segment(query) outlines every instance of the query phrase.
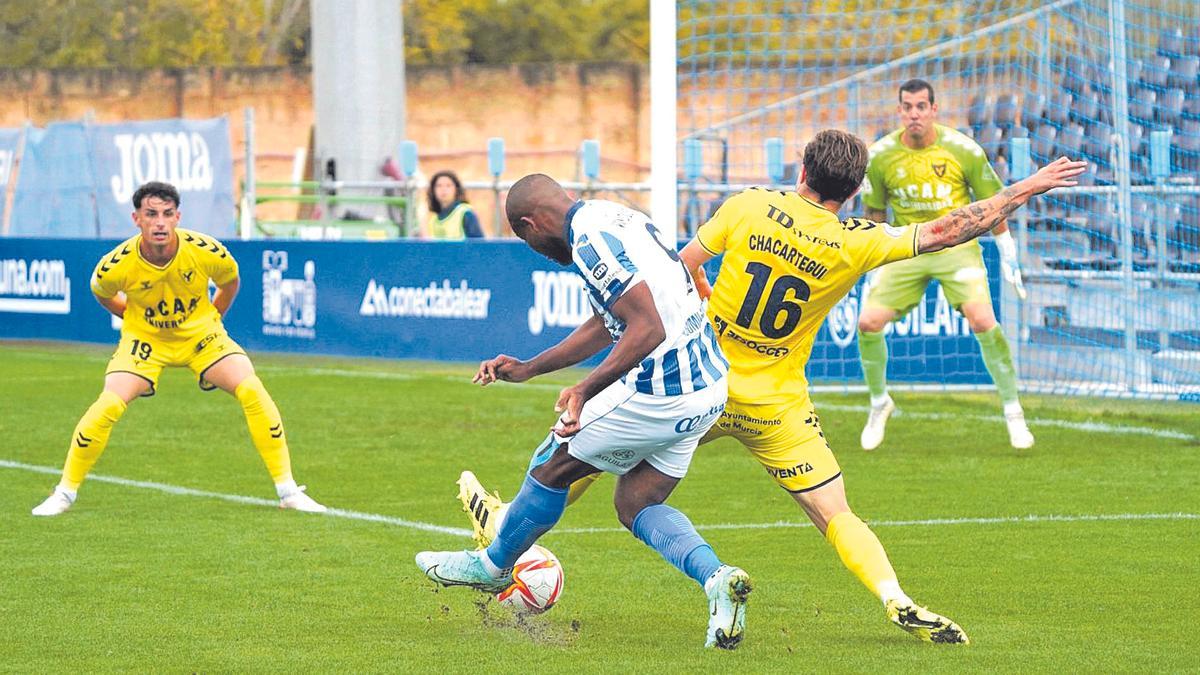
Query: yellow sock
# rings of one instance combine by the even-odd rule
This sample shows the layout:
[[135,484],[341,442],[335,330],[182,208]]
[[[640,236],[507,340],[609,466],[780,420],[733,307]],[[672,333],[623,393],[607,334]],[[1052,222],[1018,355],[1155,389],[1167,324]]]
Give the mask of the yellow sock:
[[826,538],[834,547],[845,566],[874,594],[882,599],[881,586],[898,589],[897,577],[879,540],[866,524],[850,511],[837,514],[827,525]]
[[127,407],[126,403],[115,393],[105,390],[89,408],[77,424],[72,437],[60,484],[62,488],[73,491],[77,490],[106,447],[112,428],[124,413]]
[[569,506],[576,502],[596,480],[598,480],[603,474],[601,471],[587,476],[576,481],[569,486],[567,500],[567,505]]
[[275,404],[259,378],[255,375],[250,375],[235,390],[235,395],[242,407],[252,440],[276,485],[292,481],[289,451],[284,433],[280,414]]

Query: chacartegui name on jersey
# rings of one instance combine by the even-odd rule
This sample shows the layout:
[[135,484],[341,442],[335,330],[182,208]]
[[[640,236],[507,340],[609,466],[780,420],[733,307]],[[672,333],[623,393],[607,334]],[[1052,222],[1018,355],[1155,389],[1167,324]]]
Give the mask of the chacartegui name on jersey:
[[750,235],[748,242],[750,250],[771,253],[792,266],[798,271],[805,273],[816,279],[823,279],[828,272],[828,268],[804,254],[787,242],[780,239],[764,235]]

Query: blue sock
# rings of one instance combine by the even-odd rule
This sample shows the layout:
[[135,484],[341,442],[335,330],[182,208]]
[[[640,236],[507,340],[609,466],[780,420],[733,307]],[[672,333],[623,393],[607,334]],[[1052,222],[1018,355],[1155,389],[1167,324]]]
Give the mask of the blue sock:
[[552,528],[564,512],[568,493],[568,488],[550,488],[543,485],[528,473],[521,489],[509,506],[496,538],[487,549],[488,558],[499,568],[504,569],[512,567],[521,554],[528,550],[540,536]]
[[633,521],[632,531],[635,536],[658,552],[670,563],[701,585],[720,567],[721,563],[710,546],[696,530],[688,518],[677,510],[664,504],[650,505],[640,511]]

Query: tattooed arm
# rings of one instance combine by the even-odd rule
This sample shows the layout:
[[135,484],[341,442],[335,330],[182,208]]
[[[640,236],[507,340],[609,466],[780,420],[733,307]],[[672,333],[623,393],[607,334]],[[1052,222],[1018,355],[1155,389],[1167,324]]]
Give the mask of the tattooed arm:
[[1076,184],[1074,178],[1085,170],[1086,162],[1074,161],[1061,157],[1043,168],[1033,175],[1008,187],[990,198],[961,207],[938,219],[921,225],[918,234],[918,253],[929,253],[960,244],[975,238],[997,226],[1032,197],[1058,187],[1068,187]]

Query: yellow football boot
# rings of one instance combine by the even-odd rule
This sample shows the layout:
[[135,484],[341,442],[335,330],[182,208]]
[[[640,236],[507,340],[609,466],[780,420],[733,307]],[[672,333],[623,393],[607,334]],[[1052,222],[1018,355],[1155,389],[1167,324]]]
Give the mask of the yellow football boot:
[[464,511],[468,513],[472,524],[473,538],[479,549],[485,548],[496,538],[498,525],[508,507],[500,498],[498,491],[488,494],[472,471],[463,471],[457,483],[459,487],[459,497]]
[[926,642],[948,644],[969,644],[969,639],[965,633],[956,623],[921,606],[911,603],[903,604],[896,600],[890,600],[886,605],[886,612],[890,621],[919,639]]

